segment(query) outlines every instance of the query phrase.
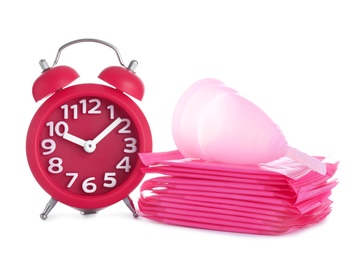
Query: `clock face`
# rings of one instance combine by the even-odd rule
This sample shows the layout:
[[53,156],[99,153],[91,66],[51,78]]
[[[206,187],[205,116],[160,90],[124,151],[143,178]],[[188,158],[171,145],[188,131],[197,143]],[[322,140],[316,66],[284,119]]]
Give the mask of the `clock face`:
[[47,100],[37,112],[30,126],[27,141],[27,156],[34,175],[43,188],[56,199],[64,202],[69,205],[81,208],[100,208],[116,202],[126,197],[139,183],[143,177],[139,170],[140,164],[138,153],[151,150],[151,136],[144,116],[136,105],[130,99],[120,92],[105,86],[93,84],[84,84],[63,89]]

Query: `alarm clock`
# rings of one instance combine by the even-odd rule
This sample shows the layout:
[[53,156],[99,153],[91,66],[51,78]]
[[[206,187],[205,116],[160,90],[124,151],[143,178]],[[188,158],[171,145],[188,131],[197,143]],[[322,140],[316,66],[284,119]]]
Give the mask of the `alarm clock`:
[[[80,39],[65,44],[59,50],[51,68],[43,58],[39,63],[43,71],[33,84],[32,93],[36,102],[43,101],[32,118],[28,129],[26,141],[26,155],[31,172],[38,183],[51,197],[40,216],[44,221],[58,201],[78,210],[83,214],[95,213],[104,208],[123,200],[132,212],[134,217],[138,216],[129,194],[140,184],[144,176],[140,169],[142,165],[138,153],[151,152],[152,148],[152,137],[149,125],[145,116],[133,99],[142,100],[144,93],[144,85],[140,78],[135,74],[135,69],[138,63],[134,60],[126,67],[123,62],[117,48],[110,43],[96,39]],[[113,49],[117,55],[120,65],[107,67],[98,76],[106,84],[90,83],[71,84],[80,76],[73,68],[63,65],[57,65],[62,50],[71,45],[84,42],[93,42],[102,44]]]

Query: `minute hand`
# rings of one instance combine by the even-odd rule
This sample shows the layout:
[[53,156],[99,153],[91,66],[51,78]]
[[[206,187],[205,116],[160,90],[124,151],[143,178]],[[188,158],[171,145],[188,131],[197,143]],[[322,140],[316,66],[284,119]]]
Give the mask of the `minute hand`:
[[105,137],[115,128],[121,123],[122,119],[119,117],[115,120],[106,128],[95,138],[93,139],[93,143],[96,145],[98,143]]

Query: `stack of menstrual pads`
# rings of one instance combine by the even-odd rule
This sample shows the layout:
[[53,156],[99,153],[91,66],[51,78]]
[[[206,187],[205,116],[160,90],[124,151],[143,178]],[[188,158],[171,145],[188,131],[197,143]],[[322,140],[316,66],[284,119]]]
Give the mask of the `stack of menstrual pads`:
[[203,161],[184,158],[178,150],[169,152],[140,154],[141,159],[145,166],[143,170],[146,175],[146,180],[141,184],[138,205],[142,217],[169,224],[189,227],[231,232],[266,235],[277,235],[291,232],[320,222],[330,213],[332,202],[329,198],[333,188],[337,185],[337,181],[334,177],[339,162],[326,162],[324,158],[317,158],[324,161],[326,165],[327,171],[325,175],[320,174],[297,162],[287,157],[283,157],[272,162],[256,165],[237,165]]

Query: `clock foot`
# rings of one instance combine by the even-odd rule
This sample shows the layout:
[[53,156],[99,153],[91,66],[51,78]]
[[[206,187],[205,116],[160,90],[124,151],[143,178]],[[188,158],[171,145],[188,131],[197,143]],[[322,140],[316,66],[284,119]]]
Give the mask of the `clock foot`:
[[123,199],[123,200],[126,205],[131,211],[133,213],[133,217],[136,218],[139,216],[136,211],[132,200],[129,196],[127,198]]
[[57,201],[58,200],[56,200],[52,198],[51,198],[47,204],[46,205],[44,209],[43,213],[40,214],[40,218],[44,220],[46,220],[48,215],[54,207],[56,205]]
[[97,210],[91,210],[93,209],[89,210],[85,210],[79,212],[83,215],[97,214]]

